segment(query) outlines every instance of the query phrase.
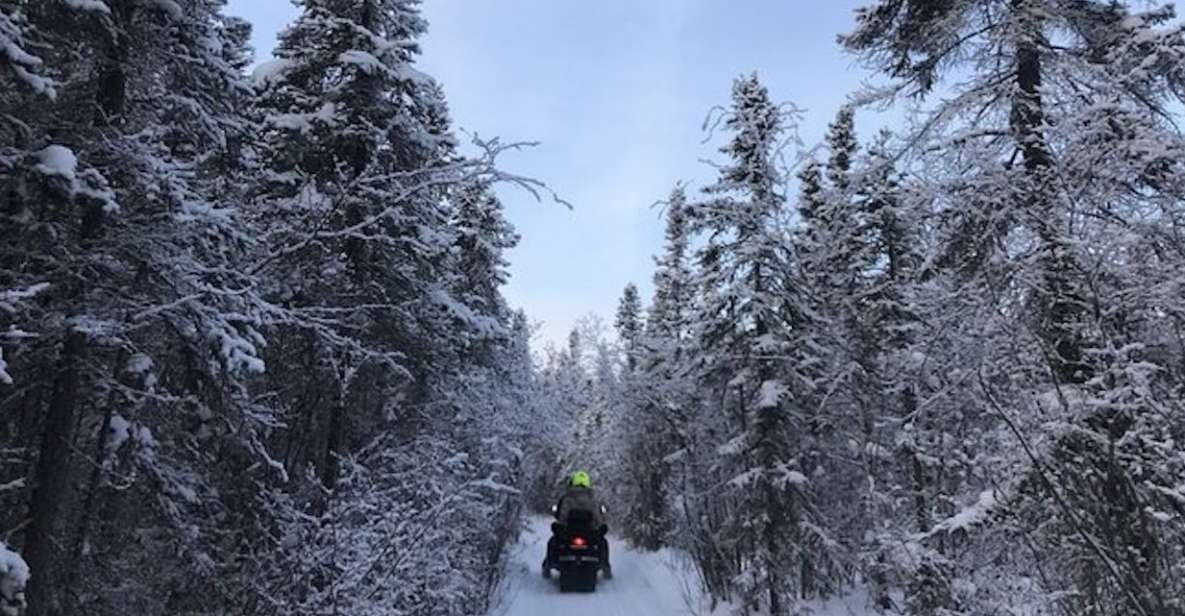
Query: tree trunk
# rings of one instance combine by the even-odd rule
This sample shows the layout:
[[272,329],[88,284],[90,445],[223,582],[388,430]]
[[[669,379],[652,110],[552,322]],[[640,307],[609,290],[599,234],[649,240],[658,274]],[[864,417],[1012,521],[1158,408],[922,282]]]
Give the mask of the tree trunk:
[[48,616],[62,613],[60,599],[54,592],[57,587],[54,567],[57,560],[59,546],[65,545],[64,538],[57,536],[56,529],[62,525],[59,519],[61,505],[69,501],[71,487],[69,481],[70,460],[79,390],[80,372],[79,368],[86,345],[86,335],[72,330],[67,335],[59,358],[35,476],[36,482],[30,509],[31,522],[26,533],[24,545],[24,556],[30,568],[31,576],[28,588],[29,616]]
[[335,488],[340,472],[340,459],[344,427],[343,428],[345,411],[344,398],[344,393],[339,393],[331,411],[329,422],[324,461],[321,477],[322,483],[326,489],[331,490]]
[[1040,46],[1043,37],[1042,18],[1031,0],[1013,0],[1013,8],[1018,14],[1020,29],[1016,38],[1016,80],[1017,92],[1013,100],[1012,121],[1016,142],[1023,156],[1027,179],[1023,210],[1040,242],[1042,286],[1037,302],[1038,330],[1050,352],[1050,363],[1055,376],[1060,382],[1083,383],[1088,377],[1083,361],[1083,353],[1075,325],[1081,312],[1081,302],[1074,292],[1071,278],[1074,267],[1072,252],[1061,236],[1053,195],[1053,184],[1049,175],[1054,163],[1043,132],[1045,117],[1041,93],[1042,73]]

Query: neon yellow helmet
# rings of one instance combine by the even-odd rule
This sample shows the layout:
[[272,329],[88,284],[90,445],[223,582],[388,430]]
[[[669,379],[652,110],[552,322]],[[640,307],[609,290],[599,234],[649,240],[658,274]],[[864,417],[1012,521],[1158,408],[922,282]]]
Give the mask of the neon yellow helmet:
[[591,489],[591,476],[585,471],[582,470],[574,472],[570,477],[569,482],[570,487],[581,487]]

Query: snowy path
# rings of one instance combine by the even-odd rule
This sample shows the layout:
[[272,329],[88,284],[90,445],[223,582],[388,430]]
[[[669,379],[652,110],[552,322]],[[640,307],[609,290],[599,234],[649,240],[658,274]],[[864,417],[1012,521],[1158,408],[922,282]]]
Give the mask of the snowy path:
[[[666,551],[647,553],[629,549],[620,538],[610,537],[614,575],[612,580],[600,580],[596,592],[591,594],[580,593],[560,594],[556,580],[544,580],[540,573],[540,566],[550,529],[550,520],[540,517],[530,519],[517,545],[513,548],[500,599],[489,616],[686,616],[707,613],[704,609],[693,608],[688,599],[695,596],[696,581],[691,573]],[[815,616],[874,616],[866,593],[858,590],[846,596],[827,601],[813,602],[806,606]],[[718,613],[727,613],[728,609],[722,606]]]
[[531,518],[518,544],[513,548],[506,580],[499,605],[491,612],[492,616],[685,616],[692,612],[688,605],[685,588],[694,586],[694,580],[676,571],[668,552],[646,553],[631,550],[618,538],[610,537],[614,579],[600,580],[595,593],[560,594],[555,580],[544,580],[539,571],[549,532],[549,521],[544,518]]

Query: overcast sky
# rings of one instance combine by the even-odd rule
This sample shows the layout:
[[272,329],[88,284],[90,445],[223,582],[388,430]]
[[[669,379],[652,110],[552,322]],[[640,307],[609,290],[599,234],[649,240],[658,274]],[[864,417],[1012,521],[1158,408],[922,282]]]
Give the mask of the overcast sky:
[[[524,240],[511,254],[512,280],[506,293],[510,302],[543,323],[539,341],[561,341],[579,317],[594,312],[610,320],[624,284],[633,281],[650,297],[653,256],[661,247],[662,223],[653,203],[665,197],[676,182],[687,181],[694,188],[710,182],[713,172],[701,159],[716,157],[715,144],[704,144],[703,120],[714,105],[727,104],[733,78],[756,70],[777,101],[791,101],[808,112],[799,132],[807,142],[818,142],[838,106],[871,75],[836,46],[836,35],[852,27],[852,12],[864,0],[595,0],[427,0],[422,11],[430,23],[419,67],[443,83],[456,126],[485,137],[542,142],[538,148],[505,158],[503,167],[544,181],[575,208],[573,212],[509,187],[499,193]],[[228,12],[254,22],[257,59],[267,60],[278,32],[298,14],[290,0],[229,0]],[[876,119],[867,119],[859,132],[868,136]]]

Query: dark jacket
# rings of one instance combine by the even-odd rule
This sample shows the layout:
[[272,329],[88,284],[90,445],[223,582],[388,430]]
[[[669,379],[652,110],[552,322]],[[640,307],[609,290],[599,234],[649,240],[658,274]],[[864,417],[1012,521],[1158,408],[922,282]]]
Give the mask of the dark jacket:
[[604,515],[592,489],[577,487],[569,487],[557,503],[556,518],[560,523],[568,524],[572,511],[586,511],[591,513],[592,526],[597,529],[605,524]]

